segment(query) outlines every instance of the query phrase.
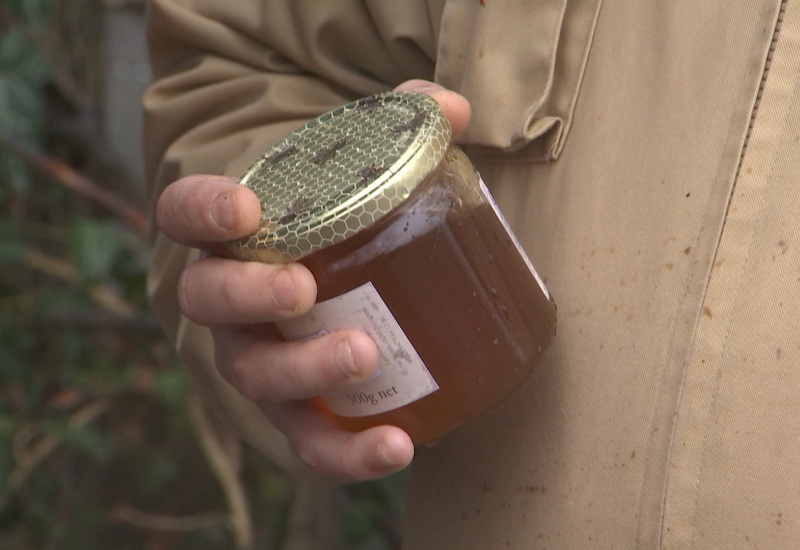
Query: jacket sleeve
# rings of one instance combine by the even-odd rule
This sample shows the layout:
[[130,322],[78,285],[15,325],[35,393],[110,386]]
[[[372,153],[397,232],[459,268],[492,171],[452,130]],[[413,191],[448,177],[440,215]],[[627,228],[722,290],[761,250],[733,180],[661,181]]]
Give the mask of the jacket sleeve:
[[[344,102],[392,87],[409,78],[432,78],[441,7],[432,7],[424,0],[385,2],[362,0],[292,0],[244,0],[236,3],[213,0],[151,0],[148,6],[148,37],[154,79],[145,96],[145,159],[151,207],[167,184],[185,175],[196,173],[239,175],[269,145],[305,121]],[[213,345],[208,330],[181,317],[176,298],[177,280],[184,266],[198,255],[156,233],[148,281],[151,305],[203,398],[251,444],[275,457],[275,446],[284,444],[254,405],[242,397],[219,376],[213,363]]]

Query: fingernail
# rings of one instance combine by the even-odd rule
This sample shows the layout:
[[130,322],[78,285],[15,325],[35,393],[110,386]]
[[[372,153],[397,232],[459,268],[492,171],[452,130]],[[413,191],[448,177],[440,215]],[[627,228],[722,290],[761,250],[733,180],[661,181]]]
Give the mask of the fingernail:
[[440,85],[433,82],[422,80],[411,80],[413,81],[408,81],[401,84],[394,89],[397,91],[411,91],[423,93],[425,92],[443,90],[444,88]]
[[298,301],[296,288],[292,277],[288,270],[282,267],[274,276],[270,285],[270,290],[274,303],[280,310],[289,311],[295,311],[298,306]]
[[215,197],[212,204],[210,214],[213,221],[221,228],[227,230],[233,230],[238,224],[236,204],[231,192],[223,192]]
[[348,340],[342,340],[337,343],[335,350],[335,361],[340,370],[345,374],[347,378],[358,378],[360,374],[352,349]]

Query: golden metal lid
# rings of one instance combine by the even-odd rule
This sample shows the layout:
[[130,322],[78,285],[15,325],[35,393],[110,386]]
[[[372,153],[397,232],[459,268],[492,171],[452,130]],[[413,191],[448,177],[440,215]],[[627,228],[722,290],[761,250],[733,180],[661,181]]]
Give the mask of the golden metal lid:
[[450,125],[434,100],[427,95],[411,92],[387,92],[361,99],[335,109],[309,122],[266,151],[242,177],[238,183],[252,188],[261,201],[262,219],[259,230],[249,237],[227,244],[238,259],[271,262],[283,262],[297,260],[312,252],[342,241],[374,223],[405,200],[414,189],[440,164],[449,146]]

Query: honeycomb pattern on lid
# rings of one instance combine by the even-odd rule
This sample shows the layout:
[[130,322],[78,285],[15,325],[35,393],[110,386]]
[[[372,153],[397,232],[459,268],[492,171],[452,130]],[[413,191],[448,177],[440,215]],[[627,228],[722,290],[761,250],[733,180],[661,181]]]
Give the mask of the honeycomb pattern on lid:
[[239,183],[251,188],[261,200],[262,217],[259,229],[249,237],[227,244],[238,259],[277,262],[297,260],[312,252],[342,241],[374,223],[402,202],[440,164],[449,146],[451,127],[436,102],[427,95],[411,92],[387,92],[355,101],[324,114],[291,133],[264,153],[242,177]]

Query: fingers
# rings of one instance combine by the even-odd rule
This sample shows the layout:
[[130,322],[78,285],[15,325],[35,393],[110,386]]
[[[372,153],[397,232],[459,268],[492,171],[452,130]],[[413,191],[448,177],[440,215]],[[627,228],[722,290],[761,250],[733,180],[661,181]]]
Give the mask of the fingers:
[[199,248],[209,248],[208,243],[217,243],[243,237],[253,232],[258,226],[260,219],[260,202],[252,191],[229,178],[197,175],[185,177],[167,186],[159,198],[156,211],[156,224],[171,239],[181,244]]
[[344,481],[358,481],[379,478],[401,470],[410,463],[414,455],[414,446],[409,436],[401,429],[391,426],[379,426],[357,433],[343,432],[320,412],[312,401],[287,403],[278,407],[265,407],[265,413],[287,436],[301,459],[317,474]]
[[[374,375],[379,359],[377,347],[367,334],[354,330],[339,331],[302,342],[282,342],[265,324],[300,315],[312,308],[316,299],[316,283],[310,271],[299,263],[276,265],[253,262],[239,262],[212,255],[187,266],[178,283],[178,298],[181,311],[195,323],[210,327],[214,340],[215,363],[223,377],[245,397],[257,403],[277,427],[286,434],[300,457],[318,474],[345,480],[364,480],[384,476],[406,467],[414,455],[413,442],[403,430],[390,426],[379,426],[357,433],[345,432],[317,407],[317,396],[339,391],[363,382]],[[160,196],[156,212],[156,223],[165,236],[181,244],[214,252],[224,252],[224,242],[244,237],[257,230],[261,216],[259,200],[252,191],[229,178],[197,175],[186,177],[168,186]],[[465,129],[471,114],[469,103],[462,96],[430,82],[415,80],[400,85],[397,89],[428,94],[438,102],[451,124],[454,137]]]
[[276,321],[295,316],[310,309],[315,302],[317,288],[313,274],[300,263],[278,264],[266,264],[254,262],[241,262],[212,256],[197,261],[186,267],[181,275],[178,286],[178,298],[181,311],[191,320],[204,326],[256,324]]
[[396,87],[395,90],[400,91],[413,91],[426,94],[435,99],[450,122],[452,129],[453,137],[457,136],[466,128],[471,116],[471,108],[469,103],[464,97],[433,82],[422,80],[409,80]]
[[287,342],[266,337],[263,331],[244,328],[239,329],[221,328],[214,330],[216,365],[223,377],[249,399],[257,401],[277,403],[305,399],[342,390],[350,386],[364,382],[373,376],[377,367],[379,352],[373,341],[364,332],[347,330],[339,331],[305,341]]
[[339,429],[319,407],[313,396],[329,393],[363,381],[373,376],[378,360],[378,351],[373,341],[364,333],[357,331],[341,331],[303,342],[266,341],[261,334],[245,329],[227,333],[231,329],[215,329],[214,333],[218,367],[223,375],[248,398],[259,404],[270,421],[287,436],[298,456],[318,475],[343,481],[360,481],[382,477],[403,469],[411,462],[414,454],[414,443],[402,429],[391,426],[379,426],[355,434]]

